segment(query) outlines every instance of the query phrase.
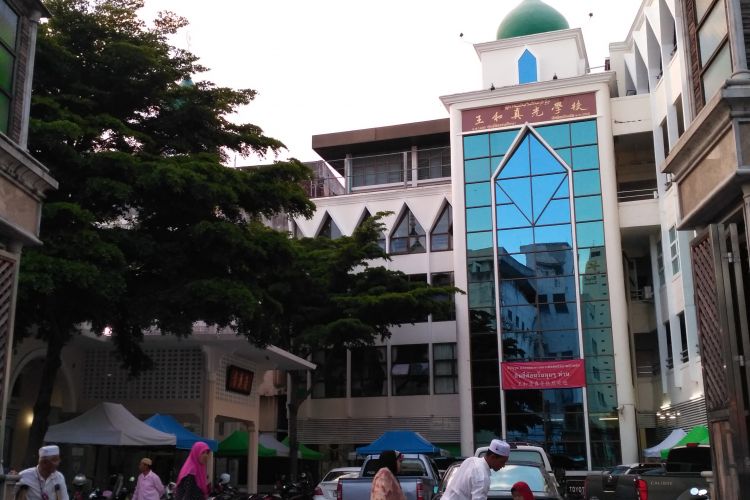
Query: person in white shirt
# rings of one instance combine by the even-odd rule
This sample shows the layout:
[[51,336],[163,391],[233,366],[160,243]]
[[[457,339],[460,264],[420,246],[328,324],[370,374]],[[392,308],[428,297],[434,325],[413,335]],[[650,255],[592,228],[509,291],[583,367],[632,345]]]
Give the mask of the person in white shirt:
[[143,458],[139,464],[139,471],[142,473],[138,475],[137,486],[130,500],[159,500],[165,491],[164,487],[158,475],[151,470],[152,462],[150,458]]
[[69,500],[65,479],[62,473],[57,471],[60,461],[60,454],[59,447],[55,445],[50,445],[39,448],[39,456],[38,465],[24,470],[20,472],[20,479],[16,485],[15,496],[16,500]]
[[509,457],[510,447],[505,441],[494,439],[490,444],[487,454],[483,457],[471,457],[466,459],[454,474],[442,497],[442,500],[486,500],[490,485],[490,470],[496,471],[504,467]]

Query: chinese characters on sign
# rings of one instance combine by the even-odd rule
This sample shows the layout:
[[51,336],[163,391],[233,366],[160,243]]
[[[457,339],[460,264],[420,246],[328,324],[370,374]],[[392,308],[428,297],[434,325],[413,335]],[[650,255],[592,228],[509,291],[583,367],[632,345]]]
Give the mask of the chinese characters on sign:
[[501,363],[502,381],[503,390],[526,389],[542,389],[577,388],[585,386],[585,365],[582,359],[575,360],[544,362],[507,362]]
[[230,392],[236,392],[245,395],[249,395],[251,392],[254,374],[252,371],[232,365],[227,367],[226,378],[226,390]]
[[462,132],[470,132],[533,123],[577,118],[596,114],[596,93],[588,93],[512,103],[472,110],[463,110],[462,115]]

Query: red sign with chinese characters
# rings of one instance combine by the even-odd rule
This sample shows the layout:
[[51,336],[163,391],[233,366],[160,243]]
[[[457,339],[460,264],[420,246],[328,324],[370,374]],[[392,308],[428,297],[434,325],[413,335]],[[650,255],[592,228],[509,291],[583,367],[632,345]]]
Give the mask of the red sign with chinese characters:
[[596,93],[579,94],[511,103],[484,108],[462,111],[462,132],[478,131],[532,123],[570,119],[588,116],[596,115]]
[[501,363],[502,389],[506,390],[529,389],[543,389],[576,388],[585,387],[585,370],[584,359],[562,361],[542,362],[507,362]]

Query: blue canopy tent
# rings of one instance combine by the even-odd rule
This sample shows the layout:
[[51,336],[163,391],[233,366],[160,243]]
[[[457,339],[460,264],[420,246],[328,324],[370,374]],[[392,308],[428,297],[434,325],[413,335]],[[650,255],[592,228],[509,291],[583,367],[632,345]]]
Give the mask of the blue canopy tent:
[[361,455],[376,454],[386,450],[396,450],[405,453],[416,453],[440,455],[442,450],[431,443],[420,434],[416,432],[405,430],[395,430],[386,432],[369,445],[357,448],[356,452]]
[[202,441],[206,443],[214,453],[218,450],[218,441],[216,440],[203,438],[195,434],[181,425],[173,416],[157,414],[143,421],[153,428],[168,434],[173,434],[176,438],[176,448],[190,450],[195,442]]

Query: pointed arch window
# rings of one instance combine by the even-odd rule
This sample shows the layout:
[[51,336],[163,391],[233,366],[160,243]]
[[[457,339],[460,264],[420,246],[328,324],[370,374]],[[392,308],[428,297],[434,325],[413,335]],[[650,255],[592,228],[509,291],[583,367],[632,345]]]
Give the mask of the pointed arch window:
[[453,250],[453,233],[452,208],[450,204],[446,203],[431,233],[430,246],[432,252]]
[[526,48],[518,61],[519,84],[538,82],[537,65],[537,58]]
[[326,214],[324,221],[318,234],[318,237],[328,238],[333,240],[341,237],[342,233],[329,214]]
[[416,218],[410,210],[406,209],[396,225],[391,237],[390,254],[403,254],[426,253],[426,233]]
[[[380,231],[377,243],[383,251],[386,251],[386,235],[384,231]],[[358,225],[358,227],[366,220],[372,217],[370,212],[366,207],[363,212],[362,216]]]

